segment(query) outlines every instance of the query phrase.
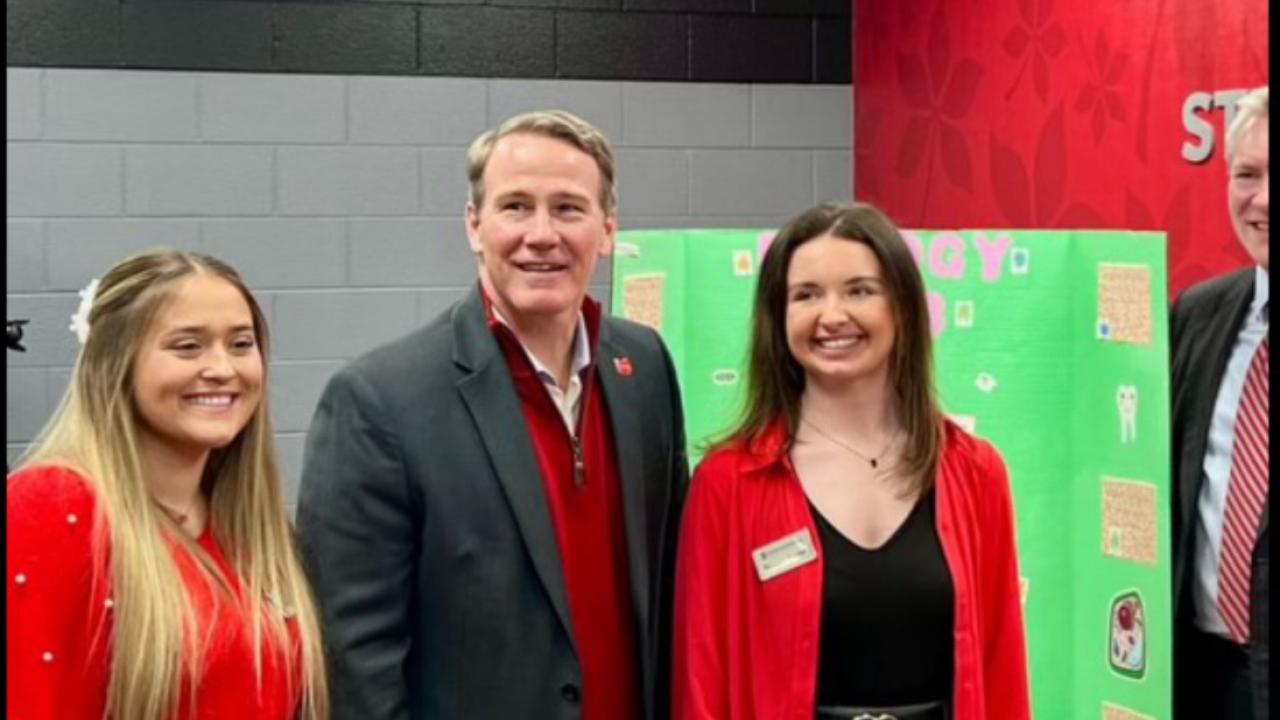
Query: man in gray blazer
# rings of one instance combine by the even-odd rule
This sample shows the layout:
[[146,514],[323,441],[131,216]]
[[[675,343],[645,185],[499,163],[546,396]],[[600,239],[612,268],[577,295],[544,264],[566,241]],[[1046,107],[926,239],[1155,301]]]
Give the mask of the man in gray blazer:
[[599,258],[611,252],[617,225],[613,151],[601,131],[567,112],[520,114],[476,139],[469,151],[470,198],[465,210],[468,238],[479,263],[479,282],[467,296],[426,326],[358,359],[334,375],[324,391],[308,435],[298,509],[302,550],[326,621],[335,720],[427,719],[652,720],[667,717],[674,547],[688,475],[682,414],[675,372],[665,346],[653,330],[605,315],[585,291]]
[[1269,91],[1264,86],[1242,98],[1227,135],[1228,203],[1235,231],[1255,265],[1202,282],[1179,295],[1172,316],[1173,502],[1174,719],[1214,718],[1224,720],[1266,720],[1269,716],[1269,442],[1267,434],[1269,347]]

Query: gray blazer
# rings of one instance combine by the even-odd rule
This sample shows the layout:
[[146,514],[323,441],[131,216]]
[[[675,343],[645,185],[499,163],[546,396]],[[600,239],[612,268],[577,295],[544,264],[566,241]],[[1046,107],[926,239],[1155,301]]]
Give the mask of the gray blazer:
[[[1192,628],[1194,609],[1191,597],[1197,504],[1204,478],[1203,465],[1213,408],[1232,349],[1254,295],[1255,269],[1251,267],[1197,284],[1181,293],[1173,306],[1171,335],[1172,369],[1171,375],[1174,479],[1172,497],[1173,548],[1174,691],[1195,686],[1195,679],[1183,677],[1194,664],[1180,650],[1188,645],[1182,636]],[[1269,496],[1264,505],[1259,535],[1252,560],[1250,635],[1250,671],[1256,719],[1268,718],[1269,616]]]
[[[325,388],[307,438],[297,520],[304,559],[321,608],[330,659],[334,720],[535,718],[545,720],[580,718],[581,675],[556,541],[539,467],[506,360],[488,326],[478,285],[467,297],[423,328],[363,356],[338,372]],[[646,719],[657,720],[668,716],[672,590],[679,516],[688,480],[682,412],[675,372],[664,344],[652,329],[606,315],[601,322],[596,368],[617,450]],[[629,358],[633,371],[624,378],[615,369],[614,358]]]

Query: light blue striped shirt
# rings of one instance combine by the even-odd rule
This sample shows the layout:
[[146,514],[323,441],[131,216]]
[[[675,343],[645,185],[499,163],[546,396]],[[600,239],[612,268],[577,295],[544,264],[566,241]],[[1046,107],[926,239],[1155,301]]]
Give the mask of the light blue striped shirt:
[[1197,626],[1204,631],[1226,637],[1228,632],[1217,606],[1219,563],[1222,542],[1224,514],[1231,467],[1231,457],[1236,417],[1248,369],[1256,350],[1268,332],[1269,273],[1266,269],[1256,266],[1255,294],[1236,340],[1222,379],[1214,406],[1203,465],[1204,479],[1198,501],[1194,565],[1193,598]]

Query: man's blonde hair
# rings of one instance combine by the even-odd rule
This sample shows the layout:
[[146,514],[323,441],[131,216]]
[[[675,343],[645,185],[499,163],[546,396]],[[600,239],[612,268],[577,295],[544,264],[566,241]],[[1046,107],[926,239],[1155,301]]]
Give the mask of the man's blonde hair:
[[606,215],[614,214],[617,204],[615,185],[615,163],[613,150],[610,141],[597,127],[577,116],[564,110],[544,110],[524,113],[510,118],[494,129],[488,130],[474,140],[468,150],[469,201],[477,210],[482,206],[485,192],[483,177],[487,163],[498,140],[509,135],[520,133],[540,135],[564,141],[590,155],[596,162],[600,175],[600,203]]
[[1255,121],[1266,121],[1269,117],[1269,86],[1262,86],[1251,91],[1238,101],[1235,114],[1226,136],[1226,149],[1225,158],[1228,165],[1232,162],[1237,147],[1242,137]]

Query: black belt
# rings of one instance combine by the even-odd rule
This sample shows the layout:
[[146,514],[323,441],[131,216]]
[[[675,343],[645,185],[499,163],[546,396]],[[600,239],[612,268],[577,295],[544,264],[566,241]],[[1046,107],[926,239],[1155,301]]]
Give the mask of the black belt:
[[815,709],[815,720],[950,720],[945,703],[939,702],[928,703],[887,707],[820,706]]

